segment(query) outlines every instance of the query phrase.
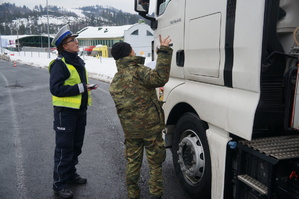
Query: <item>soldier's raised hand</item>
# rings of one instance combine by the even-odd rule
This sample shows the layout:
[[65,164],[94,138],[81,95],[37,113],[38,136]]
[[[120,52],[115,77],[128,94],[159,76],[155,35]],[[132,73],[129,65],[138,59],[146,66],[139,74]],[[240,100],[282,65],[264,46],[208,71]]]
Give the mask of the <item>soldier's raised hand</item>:
[[170,36],[168,36],[164,39],[163,40],[161,35],[159,35],[160,43],[161,46],[167,46],[168,47],[171,41]]

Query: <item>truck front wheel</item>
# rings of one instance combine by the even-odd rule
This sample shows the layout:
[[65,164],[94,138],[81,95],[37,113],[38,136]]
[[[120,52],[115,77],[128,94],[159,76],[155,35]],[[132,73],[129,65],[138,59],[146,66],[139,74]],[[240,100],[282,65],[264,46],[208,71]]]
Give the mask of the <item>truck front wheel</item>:
[[198,116],[192,113],[185,113],[179,120],[176,126],[173,139],[173,146],[172,151],[174,168],[179,181],[183,189],[193,198],[197,198],[206,199],[210,198],[211,194],[211,162],[210,157],[209,148],[206,135],[206,129],[203,122],[198,118]]

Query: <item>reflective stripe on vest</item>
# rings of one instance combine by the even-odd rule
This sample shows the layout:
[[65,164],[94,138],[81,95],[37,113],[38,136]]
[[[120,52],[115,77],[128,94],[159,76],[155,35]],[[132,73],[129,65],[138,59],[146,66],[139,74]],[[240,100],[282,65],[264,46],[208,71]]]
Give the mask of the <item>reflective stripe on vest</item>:
[[[79,109],[81,105],[82,94],[78,94],[78,95],[66,97],[59,97],[52,95],[52,104],[55,106],[72,108]],[[64,85],[69,85],[71,86],[82,83],[81,82],[81,80],[79,74],[74,66],[66,63],[64,58],[61,58],[61,59],[66,65],[66,66],[70,73],[70,77],[66,80],[65,79]],[[88,91],[88,106],[91,106],[91,102],[90,91]],[[52,60],[50,63],[49,67],[49,71],[52,64],[55,60]],[[88,82],[88,76],[86,71],[85,69],[87,84]]]

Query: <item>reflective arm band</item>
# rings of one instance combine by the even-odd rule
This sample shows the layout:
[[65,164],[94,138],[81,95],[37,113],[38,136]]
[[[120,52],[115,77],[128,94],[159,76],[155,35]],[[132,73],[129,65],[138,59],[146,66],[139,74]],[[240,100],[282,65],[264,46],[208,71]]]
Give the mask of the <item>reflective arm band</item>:
[[81,83],[79,84],[78,85],[79,91],[80,93],[84,93],[84,87],[82,83]]

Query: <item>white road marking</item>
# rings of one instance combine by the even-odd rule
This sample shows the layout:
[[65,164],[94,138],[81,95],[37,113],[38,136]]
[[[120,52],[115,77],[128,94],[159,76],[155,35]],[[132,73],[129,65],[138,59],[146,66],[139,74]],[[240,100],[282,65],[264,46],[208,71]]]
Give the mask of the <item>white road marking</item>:
[[[13,134],[15,145],[16,165],[17,185],[17,190],[21,199],[27,199],[27,190],[25,184],[24,168],[23,163],[24,165],[23,159],[22,146],[21,148],[20,132],[19,125],[15,108],[15,105],[13,97],[10,89],[8,88],[9,104],[11,112],[12,117],[13,129]],[[4,75],[0,72],[1,75],[5,82],[7,87],[9,86],[9,85],[8,81]]]

